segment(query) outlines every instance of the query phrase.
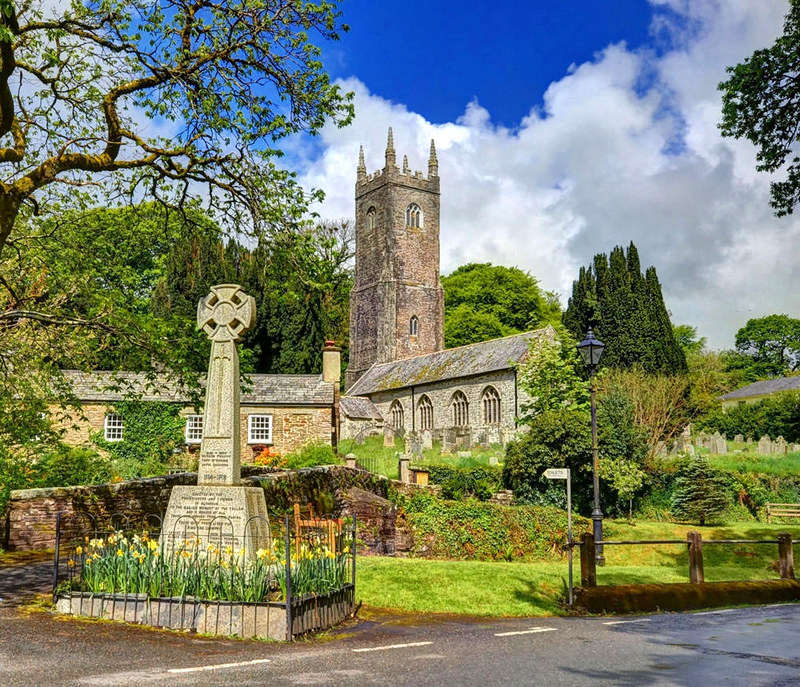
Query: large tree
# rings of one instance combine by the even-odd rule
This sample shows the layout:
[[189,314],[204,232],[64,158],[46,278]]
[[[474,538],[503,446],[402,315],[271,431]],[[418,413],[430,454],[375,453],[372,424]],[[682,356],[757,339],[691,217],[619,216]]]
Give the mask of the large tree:
[[798,133],[800,129],[800,31],[800,0],[790,0],[788,13],[785,18],[784,31],[771,47],[757,50],[740,64],[728,68],[729,79],[719,84],[723,103],[721,130],[723,135],[750,140],[758,148],[756,170],[772,173],[785,172],[785,179],[771,182],[771,204],[778,216],[790,215],[800,199],[800,158],[797,154]]
[[800,319],[791,318],[784,314],[774,314],[759,318],[750,319],[736,334],[736,350],[751,359],[766,376],[780,376],[789,372],[796,372],[800,367]]
[[[331,84],[320,60],[317,40],[335,40],[344,29],[334,2],[232,0],[222,3],[205,0],[111,0],[64,3],[0,0],[0,258],[27,238],[27,229],[70,208],[138,202],[150,195],[166,206],[183,208],[192,196],[201,196],[211,213],[228,226],[258,231],[299,222],[306,198],[289,174],[274,165],[282,138],[301,131],[316,133],[328,119],[344,125],[353,116],[348,96]],[[49,327],[60,325],[111,329],[134,336],[111,311],[54,315],[36,298],[25,300],[0,277],[0,338],[24,319]],[[0,344],[0,356],[8,356],[15,347]]]
[[450,274],[441,278],[445,297],[445,346],[449,348],[522,332],[557,320],[560,316],[560,307],[554,294],[543,292],[535,278],[517,267],[494,266],[490,263],[471,263],[458,268]]
[[608,367],[625,368],[640,366],[645,372],[669,375],[686,372],[685,356],[678,343],[664,302],[660,284],[654,266],[642,273],[637,249],[632,242],[626,251],[620,246],[615,247],[608,256],[601,254],[596,255],[591,266],[581,269],[577,280],[573,282],[572,293],[562,320],[573,337],[581,341],[590,325],[596,334],[607,346],[601,364]]

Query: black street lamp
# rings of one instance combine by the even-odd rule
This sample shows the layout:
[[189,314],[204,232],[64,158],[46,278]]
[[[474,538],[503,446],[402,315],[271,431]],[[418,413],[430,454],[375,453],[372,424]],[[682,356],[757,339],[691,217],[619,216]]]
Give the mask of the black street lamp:
[[[593,471],[594,507],[592,514],[593,528],[593,534],[595,542],[602,542],[602,523],[603,515],[600,508],[598,443],[596,413],[594,376],[605,346],[601,341],[595,338],[591,327],[589,327],[586,337],[582,342],[578,344],[577,348],[589,372],[590,388]],[[596,545],[596,564],[602,566],[605,562],[602,545]]]

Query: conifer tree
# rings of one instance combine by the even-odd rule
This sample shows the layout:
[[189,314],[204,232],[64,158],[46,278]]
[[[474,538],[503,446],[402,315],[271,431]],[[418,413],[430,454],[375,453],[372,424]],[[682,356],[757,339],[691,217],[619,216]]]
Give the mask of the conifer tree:
[[648,373],[670,375],[685,372],[687,368],[684,355],[675,337],[654,266],[642,273],[638,251],[632,242],[626,251],[618,245],[608,254],[595,254],[591,267],[581,268],[578,279],[573,283],[572,294],[563,317],[563,323],[574,337],[581,341],[590,325],[607,346],[602,364],[609,367],[628,368],[639,365]]
[[722,514],[728,504],[725,491],[726,487],[724,478],[711,468],[706,458],[698,456],[692,459],[676,480],[676,490],[672,504],[672,515],[680,520],[696,521],[702,526]]

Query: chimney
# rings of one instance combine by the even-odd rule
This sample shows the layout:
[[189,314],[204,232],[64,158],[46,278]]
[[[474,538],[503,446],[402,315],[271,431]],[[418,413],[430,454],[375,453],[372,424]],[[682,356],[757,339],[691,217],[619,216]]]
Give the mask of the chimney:
[[341,350],[334,341],[327,340],[322,350],[322,381],[327,382],[339,384],[341,377]]

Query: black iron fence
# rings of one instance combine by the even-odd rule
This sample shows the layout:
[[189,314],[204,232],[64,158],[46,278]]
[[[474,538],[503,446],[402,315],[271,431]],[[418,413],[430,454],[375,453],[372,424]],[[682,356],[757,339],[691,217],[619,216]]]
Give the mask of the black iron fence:
[[356,570],[355,519],[308,518],[288,517],[272,522],[260,517],[251,518],[243,525],[223,516],[206,521],[184,515],[166,532],[158,515],[134,521],[121,515],[100,523],[89,517],[58,517],[53,572],[54,597],[65,612],[210,633],[290,639],[303,633],[328,628],[353,614],[355,603],[355,580]]

